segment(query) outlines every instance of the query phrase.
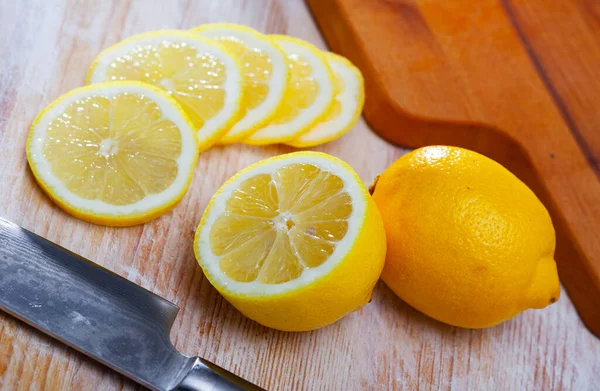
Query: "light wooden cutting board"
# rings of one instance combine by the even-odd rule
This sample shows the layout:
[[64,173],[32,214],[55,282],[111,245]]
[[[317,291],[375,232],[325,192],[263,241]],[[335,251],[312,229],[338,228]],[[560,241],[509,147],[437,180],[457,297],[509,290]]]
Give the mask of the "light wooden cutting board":
[[[100,50],[132,34],[162,28],[189,28],[203,23],[221,21],[247,24],[267,33],[283,33],[309,40],[321,48],[326,47],[302,0],[210,1],[74,0],[0,1],[0,214],[19,224],[110,269],[181,306],[172,334],[175,346],[187,354],[198,354],[271,390],[364,390],[412,389],[500,390],[530,389],[600,390],[600,342],[584,328],[565,292],[559,302],[542,311],[529,311],[491,330],[464,330],[437,323],[398,300],[382,282],[376,287],[371,304],[324,329],[306,333],[286,333],[269,330],[245,318],[219,296],[203,277],[191,250],[193,231],[209,199],[223,181],[248,164],[266,157],[292,151],[286,147],[256,147],[234,146],[213,148],[201,155],[191,190],[173,212],[143,226],[121,229],[92,226],[70,217],[57,208],[40,191],[27,168],[24,147],[29,125],[39,110],[61,94],[82,84],[88,66]],[[0,312],[0,388],[7,390],[94,390],[135,389],[141,387]],[[368,183],[403,152],[376,137],[362,121],[343,139],[318,148],[348,161]]]

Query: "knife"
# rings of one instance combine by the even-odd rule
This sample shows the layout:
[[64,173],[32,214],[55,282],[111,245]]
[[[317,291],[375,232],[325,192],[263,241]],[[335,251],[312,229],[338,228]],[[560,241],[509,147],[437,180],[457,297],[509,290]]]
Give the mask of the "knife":
[[176,305],[86,259],[63,248],[0,217],[0,309],[8,313],[143,385],[153,390],[202,391],[264,390],[201,358],[185,356],[174,348],[169,338],[170,330],[179,309]]

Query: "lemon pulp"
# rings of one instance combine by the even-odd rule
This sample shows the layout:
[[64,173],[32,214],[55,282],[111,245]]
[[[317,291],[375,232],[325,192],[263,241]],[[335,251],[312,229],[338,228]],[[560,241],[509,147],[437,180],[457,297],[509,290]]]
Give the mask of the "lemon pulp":
[[286,98],[271,121],[272,124],[282,124],[287,123],[294,119],[303,110],[311,106],[315,101],[319,93],[319,86],[313,75],[313,70],[309,63],[296,54],[290,54],[288,57],[288,64],[290,75],[287,86]]
[[225,106],[226,96],[225,85],[227,78],[225,64],[216,56],[206,52],[202,52],[186,43],[164,37],[158,43],[146,44],[140,44],[125,54],[117,57],[106,68],[106,80],[114,81],[121,80],[134,80],[149,83],[163,89],[180,103],[192,121],[196,129],[200,129],[206,121],[216,116]]
[[259,174],[244,181],[235,189],[227,200],[225,213],[218,217],[210,231],[210,244],[212,252],[220,258],[219,267],[230,279],[241,282],[257,281],[268,284],[282,283],[298,278],[304,270],[322,265],[333,253],[337,244],[348,232],[348,220],[352,212],[352,201],[341,178],[312,164],[296,163],[281,167],[272,174]]
[[338,138],[349,131],[359,118],[364,102],[364,84],[362,76],[359,70],[351,63],[346,59],[330,52],[325,52],[324,55],[334,75],[333,80],[334,100],[325,112],[321,120],[316,124],[307,132],[302,134],[297,138],[286,142],[287,144],[297,147],[308,147],[318,145]]
[[243,89],[244,93],[242,99],[242,114],[261,105],[265,100],[269,92],[269,83],[272,76],[272,61],[269,55],[260,50],[255,48],[251,49],[238,38],[230,35],[213,37],[240,61],[242,67]]
[[[339,99],[335,98],[321,121],[322,122],[327,122],[332,120],[340,116],[342,112],[342,104]],[[336,72],[334,75],[334,96],[338,97],[340,95],[344,93],[346,86],[344,80],[340,74]]]
[[287,57],[289,77],[286,83],[284,99],[275,114],[268,124],[243,140],[246,144],[259,145],[287,142],[295,139],[311,130],[316,123],[325,115],[334,98],[334,76],[323,54],[315,47],[301,40],[283,36],[272,36],[271,38],[283,49]]
[[177,126],[170,120],[163,118],[162,112],[156,103],[142,95],[124,93],[110,97],[95,96],[79,99],[68,105],[61,115],[52,120],[47,128],[47,136],[42,147],[43,156],[48,162],[54,175],[74,194],[88,200],[100,200],[113,205],[130,205],[150,195],[162,192],[174,182],[178,172],[177,160],[182,150],[181,134]]

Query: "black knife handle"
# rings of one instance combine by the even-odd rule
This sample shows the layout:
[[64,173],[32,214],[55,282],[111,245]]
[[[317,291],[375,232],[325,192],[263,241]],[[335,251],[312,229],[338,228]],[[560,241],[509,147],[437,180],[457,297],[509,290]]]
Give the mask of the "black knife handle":
[[184,378],[172,391],[265,391],[264,389],[253,384],[212,363],[201,358],[197,357],[188,373]]

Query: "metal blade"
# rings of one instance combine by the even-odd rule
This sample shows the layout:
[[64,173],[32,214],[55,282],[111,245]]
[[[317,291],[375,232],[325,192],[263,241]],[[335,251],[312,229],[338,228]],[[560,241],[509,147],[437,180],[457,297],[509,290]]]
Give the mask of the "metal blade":
[[178,352],[170,342],[169,332],[178,310],[175,305],[78,255],[71,252],[0,217],[0,308],[59,340],[152,389],[169,390],[179,383],[194,364],[194,360]]

